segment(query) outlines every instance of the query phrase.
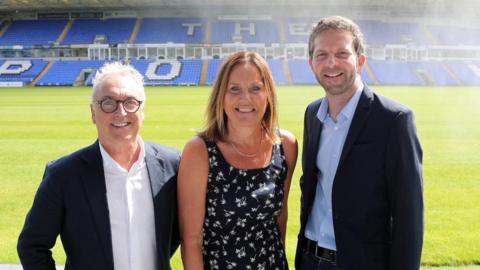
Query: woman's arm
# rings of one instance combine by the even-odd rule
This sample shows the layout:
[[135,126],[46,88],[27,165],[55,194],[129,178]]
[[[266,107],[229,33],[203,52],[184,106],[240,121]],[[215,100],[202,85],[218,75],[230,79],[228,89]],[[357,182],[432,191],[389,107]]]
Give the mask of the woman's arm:
[[286,231],[288,216],[288,198],[290,186],[291,181],[295,167],[297,159],[298,150],[298,146],[297,141],[294,135],[290,132],[285,130],[281,130],[281,139],[284,151],[287,164],[287,174],[286,178],[284,182],[284,196],[283,207],[278,217],[278,222],[283,242],[285,245]]
[[182,260],[184,269],[189,270],[204,269],[202,249],[203,235],[203,227],[205,212],[205,205],[209,167],[207,148],[203,140],[196,136],[185,145],[180,163],[178,177],[178,186],[177,190],[179,210],[179,218]]

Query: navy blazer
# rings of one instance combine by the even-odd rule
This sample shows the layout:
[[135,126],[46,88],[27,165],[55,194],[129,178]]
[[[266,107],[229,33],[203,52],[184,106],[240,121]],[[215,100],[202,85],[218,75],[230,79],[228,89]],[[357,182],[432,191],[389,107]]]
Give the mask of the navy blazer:
[[[367,270],[384,269],[397,269],[402,270],[419,269],[423,238],[423,222],[422,151],[417,135],[412,111],[405,107],[385,97],[375,94],[365,85],[349,129],[339,162],[332,189],[332,206],[334,229],[337,252],[337,266],[342,269],[363,269]],[[295,265],[299,269],[306,224],[313,205],[316,190],[318,169],[316,165],[316,159],[322,126],[316,114],[324,97],[310,104],[305,113],[302,164],[303,174],[300,180],[301,192],[301,228],[299,232]]]
[[[47,165],[43,178],[37,192],[31,209],[26,218],[24,227],[20,235],[17,249],[24,270],[47,269],[55,269],[55,263],[50,250],[54,245],[59,234],[67,257],[65,269],[90,270],[114,270],[112,244],[103,164],[98,141],[92,145],[52,162]],[[159,270],[170,269],[169,261],[171,256],[179,245],[179,240],[176,192],[176,178],[180,156],[178,150],[149,142],[145,142],[145,158],[151,185],[154,206],[156,238]]]

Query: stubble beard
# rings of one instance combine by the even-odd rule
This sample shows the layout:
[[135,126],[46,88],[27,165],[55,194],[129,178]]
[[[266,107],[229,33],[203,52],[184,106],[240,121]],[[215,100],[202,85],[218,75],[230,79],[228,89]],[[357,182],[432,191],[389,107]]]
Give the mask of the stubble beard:
[[[324,81],[319,78],[319,76],[315,74],[315,76],[320,85],[322,86],[327,94],[333,96],[341,95],[351,90],[355,83],[357,76],[357,70],[356,67],[353,73],[348,75],[340,84],[334,85],[328,85],[323,82]],[[346,73],[344,73],[345,77]]]

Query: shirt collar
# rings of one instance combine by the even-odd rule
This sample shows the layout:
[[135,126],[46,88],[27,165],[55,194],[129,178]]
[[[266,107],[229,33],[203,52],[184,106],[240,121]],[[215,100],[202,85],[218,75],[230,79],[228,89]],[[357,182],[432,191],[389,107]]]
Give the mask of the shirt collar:
[[[361,82],[355,93],[343,108],[339,114],[350,120],[352,119],[355,112],[355,110],[359,101],[362,91],[364,87],[363,82]],[[319,109],[317,113],[317,117],[323,124],[328,115],[328,101],[326,96],[323,101],[321,103]]]
[[[124,173],[129,172],[119,164],[118,163],[118,162],[113,159],[108,153],[99,141],[99,145],[102,158],[103,162],[104,169],[106,172],[117,173]],[[130,170],[131,171],[136,170],[142,168],[145,164],[145,149],[143,140],[142,140],[139,136],[138,143],[140,147],[140,151],[138,159],[135,161]]]

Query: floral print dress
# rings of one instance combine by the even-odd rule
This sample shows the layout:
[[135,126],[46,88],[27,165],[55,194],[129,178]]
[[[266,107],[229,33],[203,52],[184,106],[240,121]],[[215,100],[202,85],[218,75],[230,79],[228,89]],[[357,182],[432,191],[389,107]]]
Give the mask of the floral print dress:
[[209,170],[206,200],[206,210],[203,231],[203,247],[204,269],[266,269],[279,270],[288,269],[286,258],[277,220],[278,215],[283,205],[284,193],[284,182],[287,172],[287,167],[282,144],[274,144],[270,164],[263,168],[253,169],[238,169],[228,163],[214,142],[206,140],[209,159]]

